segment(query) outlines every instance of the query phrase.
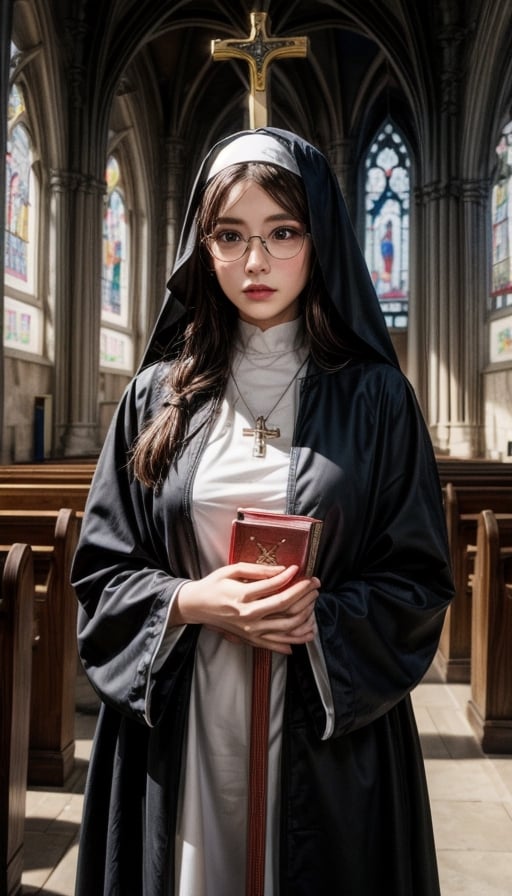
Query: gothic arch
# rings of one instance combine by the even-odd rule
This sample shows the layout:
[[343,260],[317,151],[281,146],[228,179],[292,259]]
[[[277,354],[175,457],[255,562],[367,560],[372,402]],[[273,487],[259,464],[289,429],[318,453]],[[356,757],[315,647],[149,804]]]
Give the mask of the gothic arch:
[[60,169],[66,154],[68,134],[62,85],[62,71],[59,65],[60,49],[57,43],[50,10],[47,5],[37,4],[15,3],[12,36],[20,51],[11,79],[18,79],[23,86],[30,109],[31,122],[34,129],[34,141],[45,161],[45,169]]
[[109,154],[116,148],[122,161],[130,209],[133,258],[133,294],[134,304],[132,321],[135,357],[139,358],[148,332],[149,324],[159,309],[155,297],[159,297],[158,283],[162,282],[163,271],[159,266],[159,249],[163,250],[160,234],[163,230],[164,212],[162,192],[159,188],[159,173],[163,170],[165,161],[163,157],[159,132],[159,115],[156,107],[154,89],[144,90],[140,87],[147,82],[147,67],[145,58],[143,54],[128,67],[119,84],[110,110],[108,140],[105,153],[104,165]]
[[[19,51],[15,58],[10,80],[19,82],[25,95],[29,118],[31,135],[35,152],[34,169],[37,176],[39,192],[38,227],[38,277],[37,292],[41,299],[44,318],[44,346],[43,351],[46,361],[53,361],[59,314],[54,268],[50,254],[55,243],[55,230],[51,211],[52,201],[51,171],[61,171],[67,160],[67,141],[68,133],[66,112],[62,90],[62,71],[59,65],[59,46],[56,39],[51,13],[47,5],[22,3],[15,3],[14,8],[12,37]],[[42,374],[42,386],[48,390],[52,389],[53,369],[45,367]]]
[[501,127],[512,115],[512,55],[510,50],[512,37],[512,8],[496,0],[483,6],[477,35],[473,43],[466,90],[466,101],[461,160],[464,173],[467,178],[489,178],[495,165],[495,148]]

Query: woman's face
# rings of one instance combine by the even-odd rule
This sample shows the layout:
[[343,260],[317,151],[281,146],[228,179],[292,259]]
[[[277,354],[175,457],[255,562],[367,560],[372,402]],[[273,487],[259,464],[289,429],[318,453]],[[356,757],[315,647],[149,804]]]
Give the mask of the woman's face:
[[[312,249],[310,239],[307,235],[300,250],[293,258],[281,259],[273,257],[265,248],[260,239],[251,239],[247,246],[247,250],[239,260],[224,261],[212,255],[211,262],[221,288],[228,299],[237,309],[241,319],[258,327],[262,330],[297,318],[300,314],[299,297],[307,283],[310,274]],[[242,241],[254,236],[260,236],[270,244],[292,242],[295,234],[305,232],[304,222],[296,219],[280,205],[259,185],[249,181],[234,185],[229,192],[216,220],[213,234],[219,244],[237,243],[241,251],[247,245]]]

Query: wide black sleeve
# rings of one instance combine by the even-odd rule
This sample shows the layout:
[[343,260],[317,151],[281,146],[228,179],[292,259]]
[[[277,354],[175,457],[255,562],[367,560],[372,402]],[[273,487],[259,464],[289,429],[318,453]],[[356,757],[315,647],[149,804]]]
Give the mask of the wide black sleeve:
[[[311,508],[326,517],[318,572],[322,583],[315,614],[332,697],[330,734],[335,737],[367,724],[388,711],[420,681],[435,655],[445,613],[453,594],[453,589],[440,486],[430,439],[412,389],[400,372],[385,369],[370,377],[370,387],[363,376],[352,383],[346,411],[341,411],[334,440],[339,446],[324,443],[321,452],[312,438],[317,451],[301,453],[315,456],[310,469],[302,472],[322,495],[320,504]],[[304,648],[294,650],[293,671],[318,735],[325,736],[326,712],[318,694]],[[335,465],[343,472],[339,495],[336,484],[330,489],[322,482],[324,472]],[[332,415],[335,398],[331,395],[328,404]]]
[[153,519],[153,493],[134,480],[128,465],[130,446],[152,402],[152,378],[149,372],[139,376],[127,389],[120,403],[106,438],[89,493],[72,570],[72,582],[79,602],[78,621],[78,641],[80,657],[91,682],[103,701],[125,714],[152,725],[156,722],[195,643],[195,627],[186,627],[162,669],[152,676],[152,665],[166,631],[170,603],[177,588],[184,579],[170,569],[166,548]]

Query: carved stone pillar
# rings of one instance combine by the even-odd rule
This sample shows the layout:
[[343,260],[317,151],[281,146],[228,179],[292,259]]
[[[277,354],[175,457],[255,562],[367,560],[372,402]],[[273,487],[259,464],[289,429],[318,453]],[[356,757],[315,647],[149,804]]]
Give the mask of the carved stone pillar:
[[491,199],[491,185],[489,179],[477,180],[466,180],[462,183],[464,262],[462,281],[462,318],[464,322],[464,341],[465,347],[463,372],[465,420],[470,430],[472,454],[483,455],[485,448],[485,411],[482,384],[482,372],[486,364],[485,323],[489,286],[489,260],[491,256],[490,218],[488,210]]
[[481,453],[481,413],[479,392],[481,303],[483,275],[479,267],[485,259],[482,209],[483,193],[481,186],[462,180],[460,174],[461,159],[458,154],[461,120],[460,83],[463,71],[465,32],[458,24],[458,4],[445,0],[439,4],[440,28],[438,35],[439,61],[439,110],[437,118],[429,120],[425,133],[424,165],[415,194],[414,224],[416,239],[412,257],[414,276],[410,340],[411,378],[418,389],[436,449],[447,454],[470,457]]
[[103,200],[105,185],[94,178],[69,172],[53,172],[51,178],[51,198],[55,245],[55,268],[51,275],[56,317],[55,328],[55,407],[56,441],[60,455],[79,456],[97,452],[99,447],[98,406],[99,342],[101,296],[101,263]]
[[[427,360],[428,416],[435,444],[441,451],[448,451],[451,444],[451,428],[453,424],[459,425],[462,420],[463,408],[461,398],[461,352],[464,340],[460,338],[461,321],[459,312],[460,282],[459,202],[456,183],[429,184],[423,191],[423,200],[425,212],[426,257],[425,284],[428,311],[426,341],[430,355]],[[464,455],[469,454],[467,448],[460,446],[456,453]]]
[[179,235],[179,228],[181,221],[184,160],[184,142],[179,138],[172,136],[166,142],[166,161],[167,187],[166,210],[166,244],[165,248],[166,268],[165,276],[168,277],[174,263]]
[[340,139],[332,142],[328,149],[328,155],[329,161],[338,179],[348,208],[351,215],[354,215],[356,207],[357,199],[356,178],[354,177],[353,160],[353,141],[348,139]]
[[421,306],[415,309],[411,342],[411,354],[415,359],[415,370],[411,372],[411,380],[421,383],[418,391],[423,402],[435,447],[441,452],[462,457],[477,456],[481,451],[481,407],[479,381],[481,366],[481,347],[482,297],[485,293],[484,273],[481,269],[485,242],[484,223],[481,207],[483,191],[479,186],[475,200],[475,185],[454,180],[444,184],[431,184],[416,191],[416,217],[421,220],[414,293],[420,297]]
[[[9,87],[9,70],[13,5],[12,0],[8,0],[0,5],[0,95],[1,109],[6,110]],[[3,421],[4,371],[3,358],[3,320],[4,314],[2,289],[0,297],[0,443],[0,456],[2,460],[6,449],[3,436]],[[0,186],[0,268],[2,285],[4,277],[4,224],[5,202],[5,174],[2,169],[2,174]],[[4,110],[0,117],[0,144],[2,148],[2,160],[6,145],[7,131],[7,119]]]

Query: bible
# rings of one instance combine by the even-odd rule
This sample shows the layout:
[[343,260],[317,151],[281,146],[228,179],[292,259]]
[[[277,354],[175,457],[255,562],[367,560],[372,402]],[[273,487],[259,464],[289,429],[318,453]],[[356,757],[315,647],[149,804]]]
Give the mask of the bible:
[[261,564],[287,566],[294,564],[299,566],[298,575],[311,576],[313,573],[323,524],[321,520],[305,516],[284,514],[251,508],[238,508],[237,517],[232,524],[229,563],[241,561]]
[[[283,514],[251,508],[239,508],[232,524],[229,557],[230,564],[239,561],[269,565],[288,566],[297,564],[299,568],[297,576],[311,576],[314,570],[323,523],[320,519],[304,516]],[[265,887],[265,861],[270,694],[272,663],[272,651],[266,648],[254,647],[253,652],[251,719],[249,757],[249,788],[247,814],[247,848],[245,896],[263,896]]]

